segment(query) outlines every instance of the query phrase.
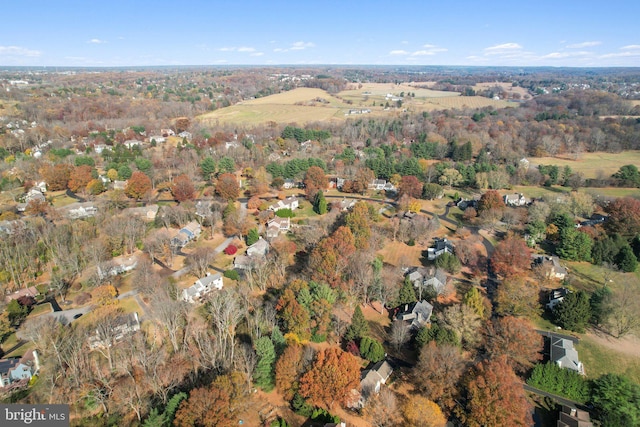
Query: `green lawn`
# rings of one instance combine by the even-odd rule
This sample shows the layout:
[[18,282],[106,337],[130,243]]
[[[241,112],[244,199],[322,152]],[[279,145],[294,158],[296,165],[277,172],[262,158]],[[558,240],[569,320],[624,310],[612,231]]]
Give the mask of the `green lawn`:
[[32,318],[42,314],[49,313],[53,311],[51,304],[51,303],[46,302],[48,303],[36,305],[29,315]]
[[136,312],[140,315],[142,315],[143,311],[133,295],[119,300],[118,306],[126,313],[131,313]]
[[578,345],[576,346],[579,356],[585,367],[586,374],[589,378],[594,379],[606,373],[611,373],[624,375],[640,385],[640,357],[635,357],[618,352],[602,346],[594,342],[587,337],[583,337]]

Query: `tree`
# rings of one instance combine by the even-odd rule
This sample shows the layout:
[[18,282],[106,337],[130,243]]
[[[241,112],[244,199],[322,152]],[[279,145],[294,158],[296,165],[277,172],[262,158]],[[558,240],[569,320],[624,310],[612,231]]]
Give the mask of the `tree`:
[[471,427],[494,426],[530,426],[534,424],[531,415],[531,406],[526,397],[525,392],[518,378],[503,357],[493,360],[485,360],[477,364],[469,373],[465,381],[466,396],[464,401],[466,413],[465,424]]
[[554,394],[566,397],[572,400],[582,403],[586,402],[589,397],[589,381],[582,375],[577,372],[570,369],[560,367],[557,363],[552,362],[548,362],[543,364],[537,364],[533,370],[527,382],[529,385]]
[[407,276],[404,281],[402,286],[400,289],[398,296],[397,305],[400,306],[418,301],[415,292],[414,285]]
[[50,191],[58,191],[67,189],[68,184],[73,166],[65,163],[59,163],[54,166],[52,165],[45,165],[39,172],[47,183],[47,186]]
[[75,167],[71,172],[68,184],[68,188],[76,194],[79,190],[84,190],[93,178],[92,173],[92,167],[87,165],[84,165]]
[[444,270],[451,274],[455,274],[460,271],[461,267],[461,263],[456,255],[446,252],[441,255],[435,260],[435,266]]
[[637,313],[640,312],[640,299],[637,288],[626,281],[622,286],[615,291],[609,298],[605,298],[602,310],[607,313],[603,320],[604,328],[610,333],[618,338],[622,337],[632,332],[640,330],[640,318]]
[[93,180],[89,181],[86,187],[86,191],[90,194],[95,196],[100,194],[107,190],[104,184],[101,179],[91,179]]
[[369,242],[371,235],[371,218],[370,205],[365,202],[357,202],[352,209],[346,216],[345,221],[354,237],[354,244],[357,249],[364,249],[368,248]]
[[466,305],[462,304],[456,304],[448,307],[438,314],[438,320],[441,325],[454,331],[465,348],[469,349],[475,346],[479,339],[477,332],[481,325],[481,319],[473,309]]
[[606,374],[593,381],[592,390],[591,401],[594,406],[597,413],[597,417],[602,423],[602,425],[609,427],[617,427],[636,426],[640,425],[640,386],[627,378],[616,374]]
[[608,320],[610,312],[610,306],[612,295],[611,289],[605,285],[596,289],[591,295],[589,300],[591,308],[591,323],[596,326],[603,325]]
[[389,334],[389,342],[392,344],[396,351],[400,351],[401,348],[408,342],[411,337],[409,327],[404,321],[397,319],[392,322]]
[[497,358],[505,355],[508,364],[517,372],[521,373],[532,367],[535,362],[541,359],[541,352],[543,348],[543,338],[533,328],[529,320],[508,316],[506,317],[494,318],[488,325],[485,333],[486,337],[485,351],[490,358]]
[[443,427],[446,425],[447,421],[440,408],[435,402],[419,395],[412,394],[408,398],[403,406],[403,414],[405,421],[405,426],[410,427]]
[[201,173],[204,180],[209,181],[216,170],[216,165],[215,161],[212,157],[208,156],[209,157],[204,158],[200,164]]
[[574,261],[587,261],[591,260],[591,256],[593,241],[589,236],[589,235],[572,227],[566,227],[561,229],[560,230],[560,236],[558,245],[556,247],[556,251],[561,258]]
[[638,260],[629,245],[624,245],[621,249],[616,257],[615,262],[618,267],[624,272],[632,272],[636,271],[638,264]]
[[570,293],[563,298],[563,301],[556,305],[553,311],[554,321],[563,328],[572,331],[583,333],[591,317],[591,307],[589,302],[589,298],[586,292],[582,291]]
[[407,176],[403,176],[399,185],[398,194],[400,197],[406,195],[412,198],[421,198],[423,191],[423,187],[422,183],[418,179],[418,178],[412,175]]
[[193,183],[189,177],[185,174],[179,175],[181,176],[176,177],[171,187],[171,191],[174,198],[180,203],[185,201],[194,199],[195,192],[195,188]]
[[458,395],[458,383],[465,369],[466,363],[458,347],[450,344],[438,344],[434,341],[431,341],[420,350],[418,362],[413,371],[413,377],[416,385],[420,391],[424,393],[425,397],[435,401],[445,408],[452,408]]
[[348,265],[349,259],[356,249],[354,236],[348,227],[341,226],[331,235],[321,240],[312,251],[309,260],[309,265],[310,269],[315,275],[315,280],[328,283],[331,287],[336,288],[344,287],[343,278],[343,273]]
[[316,406],[331,410],[335,403],[347,404],[351,390],[360,388],[360,366],[357,359],[352,355],[337,348],[328,348],[319,352],[310,370],[300,380],[300,393]]
[[20,304],[16,299],[12,299],[6,306],[6,310],[8,317],[9,322],[15,326],[19,325],[25,319],[29,312],[29,306]]
[[282,320],[287,331],[296,334],[301,340],[309,339],[311,334],[310,317],[309,311],[297,301],[295,294],[291,288],[286,288],[276,306],[279,316]]
[[453,186],[458,186],[464,182],[464,178],[459,171],[453,168],[448,168],[443,171],[441,176],[439,178],[439,183],[447,186],[450,188]]
[[423,192],[423,198],[428,199],[426,200],[431,200],[442,197],[443,193],[443,188],[439,184],[433,183],[428,183],[424,185]]
[[535,282],[528,281],[526,277],[520,276],[512,276],[502,281],[497,288],[495,300],[497,304],[496,308],[496,312],[501,315],[522,316],[528,316],[540,313],[539,294],[539,285]]
[[509,277],[520,274],[529,269],[531,264],[531,251],[527,246],[524,240],[511,235],[497,245],[491,258],[491,265],[495,273],[505,277]]
[[285,349],[283,353],[278,359],[275,366],[275,382],[278,392],[282,394],[285,400],[291,401],[299,388],[299,379],[304,367],[303,358],[303,350],[302,346],[296,343],[290,343]]
[[367,322],[365,318],[359,305],[357,305],[355,309],[351,319],[351,323],[346,332],[344,338],[347,341],[359,340],[364,337],[368,335],[369,331],[369,327]]
[[613,176],[615,178],[620,180],[622,185],[632,187],[640,187],[640,173],[635,165],[631,164],[622,166]]
[[449,345],[460,346],[460,341],[455,331],[445,327],[441,327],[438,323],[434,322],[429,326],[421,327],[416,334],[415,338],[416,346],[420,349],[426,344],[433,341],[439,346],[445,344]]
[[323,215],[327,213],[328,209],[328,205],[326,200],[322,191],[318,191],[316,194],[313,205],[314,212],[315,212],[320,215]]
[[608,205],[606,210],[609,215],[608,220],[605,225],[610,231],[619,233],[625,236],[634,236],[640,233],[640,200],[628,197],[616,199]]
[[328,180],[323,169],[317,166],[312,166],[307,169],[304,179],[305,189],[305,193],[307,197],[307,200],[313,200],[313,199],[318,191],[324,191],[328,186]]
[[478,203],[478,212],[480,213],[491,210],[495,210],[502,211],[506,207],[503,198],[498,191],[494,190],[487,190],[481,197]]
[[484,299],[480,292],[478,288],[474,286],[465,294],[463,299],[463,303],[473,309],[480,318],[485,318],[486,308]]
[[194,389],[190,392],[189,397],[181,403],[175,417],[174,425],[178,427],[188,427],[197,425],[204,427],[229,427],[237,425],[237,421],[234,416],[235,411],[231,410],[231,397],[227,391],[217,385],[213,384],[207,388],[203,387]]
[[232,174],[235,170],[236,169],[235,162],[231,157],[226,156],[222,158],[221,158],[218,164],[218,170],[220,174]]
[[239,196],[240,190],[239,186],[236,179],[234,175],[230,173],[224,173],[218,177],[215,190],[218,195],[222,198],[226,200],[234,200]]
[[397,425],[399,420],[397,399],[394,393],[389,388],[383,387],[379,393],[375,393],[369,397],[362,411],[363,417],[375,427],[392,427]]
[[186,257],[185,261],[185,265],[188,266],[192,273],[198,277],[203,277],[208,272],[210,263],[214,260],[215,256],[215,252],[208,248],[204,247],[199,247]]
[[385,357],[385,352],[382,344],[378,341],[372,338],[366,336],[361,339],[359,348],[361,356],[371,362],[376,363],[384,359]]
[[257,340],[255,346],[258,359],[254,374],[254,379],[257,386],[268,392],[272,390],[274,386],[274,365],[276,357],[275,349],[273,343],[269,337],[263,336]]
[[249,231],[246,238],[246,242],[247,246],[250,246],[257,242],[260,238],[257,228],[253,228],[249,230]]
[[147,175],[139,171],[137,171],[132,174],[127,183],[124,191],[127,196],[134,199],[139,200],[144,198],[148,196],[151,190],[152,186],[151,179]]

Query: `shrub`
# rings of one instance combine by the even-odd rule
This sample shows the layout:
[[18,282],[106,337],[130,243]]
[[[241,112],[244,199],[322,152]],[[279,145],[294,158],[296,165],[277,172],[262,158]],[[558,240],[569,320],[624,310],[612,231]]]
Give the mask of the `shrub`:
[[562,368],[553,362],[549,362],[544,364],[539,364],[535,366],[530,377],[527,381],[527,384],[551,393],[563,396],[581,403],[585,402],[589,399],[590,391],[588,382],[583,376],[576,372],[571,370]]
[[226,277],[233,280],[239,280],[239,274],[237,271],[233,270],[227,270],[223,273],[224,277]]
[[361,356],[371,362],[376,363],[384,359],[385,355],[384,349],[381,343],[374,339],[369,337],[365,337],[361,339],[360,348],[360,352]]
[[224,250],[224,253],[228,255],[233,255],[238,252],[236,251],[238,250],[236,246],[232,245],[228,245]]
[[283,208],[285,209],[281,209],[276,212],[275,211],[275,215],[281,218],[291,218],[295,217],[295,214],[291,209],[287,208]]

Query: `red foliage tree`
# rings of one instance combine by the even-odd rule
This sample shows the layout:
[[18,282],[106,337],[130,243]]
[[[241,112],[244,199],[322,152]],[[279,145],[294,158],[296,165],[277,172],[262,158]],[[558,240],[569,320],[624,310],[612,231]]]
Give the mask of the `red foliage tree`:
[[543,349],[543,339],[541,335],[536,332],[529,321],[525,319],[508,316],[495,319],[487,325],[486,332],[486,351],[490,358],[496,358],[504,355],[508,364],[517,372],[523,372],[534,365],[532,364],[541,359],[541,352]]
[[507,277],[515,275],[529,269],[531,264],[531,251],[527,246],[523,239],[520,239],[513,236],[509,236],[497,245],[491,259],[491,264],[494,271],[498,274]]
[[237,247],[233,245],[229,244],[224,250],[224,253],[228,255],[234,255],[236,252],[237,254]]
[[482,212],[494,209],[501,211],[506,207],[503,198],[498,191],[494,190],[487,190],[481,197],[478,203],[478,212]]
[[399,196],[406,195],[413,198],[420,198],[422,194],[423,188],[423,184],[414,176],[403,176],[399,185]]
[[609,215],[608,221],[605,224],[608,229],[613,232],[617,232],[623,235],[636,235],[640,233],[640,200],[629,197],[625,197],[623,198],[619,198],[610,203],[606,210]]
[[305,175],[304,181],[305,187],[305,193],[308,200],[313,200],[317,192],[325,190],[328,186],[328,180],[323,169],[317,166],[310,166]]
[[414,373],[416,384],[426,397],[439,403],[441,406],[451,408],[455,405],[455,400],[458,394],[458,390],[457,385],[465,369],[466,363],[458,347],[453,345],[447,344],[437,345],[435,341],[431,341],[421,349],[418,363]]
[[193,200],[195,192],[195,188],[193,183],[189,177],[185,174],[183,174],[177,177],[176,177],[171,187],[172,194],[176,200],[180,203],[189,200]]
[[229,173],[226,173],[219,176],[217,181],[216,188],[216,193],[222,198],[226,200],[232,200],[237,198],[240,193],[240,189],[237,181],[234,175]]
[[360,364],[354,356],[337,348],[328,348],[319,352],[311,369],[300,380],[300,393],[316,406],[331,410],[335,403],[344,404],[348,402],[351,390],[360,388]]
[[529,426],[533,424],[531,414],[531,406],[527,399],[521,382],[508,364],[504,356],[494,360],[486,360],[478,363],[469,373],[466,383],[466,399],[465,403],[466,415],[465,424],[471,427],[494,426]]
[[68,188],[75,193],[86,188],[89,182],[91,182],[93,178],[92,175],[92,170],[91,166],[87,165],[81,165],[73,169],[70,174],[70,178],[68,182]]
[[145,197],[150,193],[152,186],[151,180],[147,175],[139,171],[135,171],[131,176],[127,182],[126,186],[124,191],[127,196],[134,199],[139,200]]

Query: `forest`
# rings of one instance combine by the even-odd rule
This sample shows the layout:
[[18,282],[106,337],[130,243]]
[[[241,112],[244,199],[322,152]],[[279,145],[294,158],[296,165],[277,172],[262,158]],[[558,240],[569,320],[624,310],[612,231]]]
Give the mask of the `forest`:
[[[48,71],[18,68],[0,71],[0,288],[0,367],[20,365],[29,375],[14,379],[12,368],[1,374],[0,400],[9,403],[67,403],[73,426],[323,426],[343,422],[350,426],[535,425],[556,425],[565,398],[603,426],[640,426],[640,322],[636,315],[640,307],[640,99],[638,69],[459,68],[432,67],[202,68],[75,69]],[[333,97],[370,83],[414,87],[511,101],[510,107],[421,109],[410,94],[376,114],[300,123],[214,124],[201,118],[205,113],[300,88],[320,88]],[[576,369],[557,358],[556,346],[570,346]]]

